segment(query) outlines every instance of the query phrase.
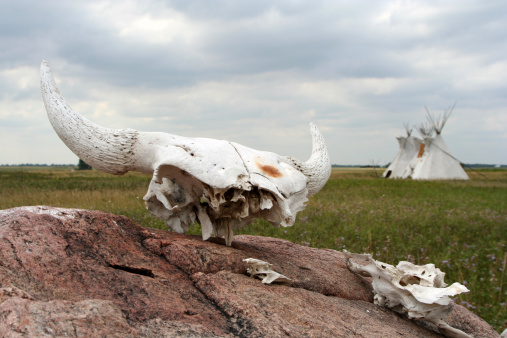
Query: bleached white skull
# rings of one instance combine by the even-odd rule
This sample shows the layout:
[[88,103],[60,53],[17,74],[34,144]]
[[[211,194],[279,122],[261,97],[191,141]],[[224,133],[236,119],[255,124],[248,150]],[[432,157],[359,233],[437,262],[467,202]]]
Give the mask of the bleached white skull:
[[448,337],[471,337],[462,331],[449,326],[445,320],[447,316],[452,309],[450,297],[465,292],[470,292],[467,288],[459,283],[454,283],[448,287],[444,280],[445,274],[433,264],[428,264],[421,266],[415,265],[409,262],[402,261],[395,267],[389,264],[374,260],[370,254],[356,254],[343,250],[343,252],[347,258],[347,265],[350,270],[364,276],[372,277],[372,285],[374,293],[374,304],[387,307],[395,311],[406,315],[411,319],[419,319],[434,323],[438,328],[440,332]]
[[158,132],[141,132],[131,129],[110,129],[98,126],[77,113],[65,102],[56,85],[47,60],[41,62],[41,91],[50,122],[60,138],[78,157],[96,169],[112,174],[121,175],[129,171],[148,173],[153,175],[147,194],[144,198],[147,208],[155,215],[164,220],[169,227],[183,234],[197,221],[201,224],[203,239],[207,239],[212,235],[225,237],[227,246],[231,244],[234,229],[250,224],[256,218],[263,218],[275,225],[290,226],[295,222],[296,213],[303,210],[308,197],[318,192],[330,177],[331,166],[324,140],[316,126],[311,124],[313,146],[311,158],[305,162],[268,152],[255,150],[230,141],[201,138],[191,138]]

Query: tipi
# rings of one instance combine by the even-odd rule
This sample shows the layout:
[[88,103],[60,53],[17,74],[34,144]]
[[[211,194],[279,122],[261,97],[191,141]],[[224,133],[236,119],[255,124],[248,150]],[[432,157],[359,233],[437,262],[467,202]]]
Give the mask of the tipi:
[[396,137],[399,144],[399,150],[393,161],[391,163],[387,168],[383,174],[383,178],[401,178],[404,171],[411,161],[415,156],[419,150],[422,140],[416,137],[411,136],[412,130],[408,124],[404,124],[407,135],[406,137]]
[[468,177],[460,163],[455,157],[451,155],[450,151],[443,139],[441,135],[442,130],[452,111],[452,108],[445,111],[441,117],[436,118],[427,110],[430,126],[426,127],[421,126],[419,129],[423,129],[422,133],[428,134],[430,128],[434,130],[436,134],[434,138],[429,135],[424,135],[424,149],[416,161],[415,166],[412,162],[413,170],[406,169],[412,172],[408,175],[413,179],[426,180],[451,179],[457,179],[468,180]]

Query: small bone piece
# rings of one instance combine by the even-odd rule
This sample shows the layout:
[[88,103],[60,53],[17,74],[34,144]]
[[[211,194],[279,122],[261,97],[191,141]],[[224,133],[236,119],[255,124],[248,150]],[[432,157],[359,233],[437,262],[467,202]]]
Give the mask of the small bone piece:
[[282,283],[287,284],[292,284],[293,280],[272,270],[272,264],[257,259],[251,258],[247,258],[247,259],[242,260],[248,264],[247,272],[249,273],[251,277],[256,277],[262,279],[262,283],[267,284],[274,282]]
[[396,267],[374,260],[370,254],[356,254],[343,250],[343,252],[347,258],[347,266],[350,270],[363,276],[372,277],[372,283],[374,294],[374,304],[387,307],[399,313],[406,314],[409,319],[418,319],[434,323],[442,334],[448,337],[472,337],[462,331],[449,326],[445,320],[452,308],[450,297],[465,292],[470,292],[467,288],[459,283],[455,283],[448,287],[444,280],[445,274],[433,264],[420,266],[404,261],[400,262]]

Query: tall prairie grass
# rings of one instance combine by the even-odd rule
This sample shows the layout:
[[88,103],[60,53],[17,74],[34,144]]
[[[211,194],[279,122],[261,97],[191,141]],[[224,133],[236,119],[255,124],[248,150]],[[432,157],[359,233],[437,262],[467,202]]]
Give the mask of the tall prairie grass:
[[[369,169],[343,169],[333,171],[331,178],[321,192],[311,198],[305,210],[299,214],[295,226],[286,228],[276,228],[261,219],[235,233],[283,238],[305,246],[370,253],[378,260],[395,265],[403,259],[418,264],[433,263],[446,273],[446,283],[459,282],[466,285],[472,292],[456,297],[456,302],[464,305],[499,330],[507,328],[507,277],[505,272],[507,263],[507,170],[487,170],[468,172],[471,181],[431,181],[387,180],[378,178],[379,172]],[[139,224],[148,227],[165,228],[163,222],[151,216],[145,208],[142,198],[146,192],[151,177],[136,173],[114,176],[94,171],[71,171],[69,167],[53,170],[0,168],[0,209],[29,205],[45,205],[72,208],[94,209],[127,216]],[[200,234],[200,226],[191,227],[191,233]]]

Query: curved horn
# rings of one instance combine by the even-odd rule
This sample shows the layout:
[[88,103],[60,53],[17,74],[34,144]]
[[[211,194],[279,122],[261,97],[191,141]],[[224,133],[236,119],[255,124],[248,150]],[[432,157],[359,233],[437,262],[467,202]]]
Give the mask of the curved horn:
[[132,169],[133,164],[133,160],[132,156],[139,132],[131,129],[112,129],[101,127],[93,123],[74,111],[66,102],[59,92],[47,61],[42,61],[40,70],[41,82],[41,88],[43,99],[49,119],[54,129],[62,141],[81,159],[93,167],[111,174],[121,175]]
[[312,154],[307,162],[302,162],[293,158],[289,158],[299,171],[303,173],[308,179],[307,185],[308,193],[308,197],[309,197],[315,194],[325,185],[331,174],[331,165],[326,145],[324,139],[316,125],[314,123],[310,123],[310,127],[312,138]]

